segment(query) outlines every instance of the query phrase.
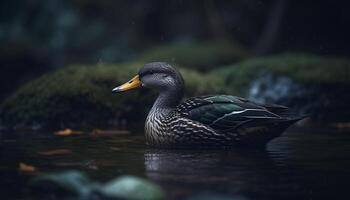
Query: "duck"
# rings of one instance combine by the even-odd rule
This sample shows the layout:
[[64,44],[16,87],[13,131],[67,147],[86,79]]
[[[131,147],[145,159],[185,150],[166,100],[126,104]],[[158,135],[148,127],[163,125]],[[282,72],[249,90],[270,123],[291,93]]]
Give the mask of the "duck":
[[146,144],[154,147],[165,148],[220,148],[243,147],[260,147],[264,146],[271,140],[279,136],[290,126],[303,118],[294,113],[287,107],[281,105],[271,104],[261,104],[241,97],[229,95],[211,95],[191,97],[183,101],[185,85],[183,77],[177,69],[168,63],[164,62],[152,62],[144,65],[139,71],[137,75],[127,82],[119,86],[112,89],[113,94],[127,91],[138,88],[148,88],[157,91],[158,95],[152,107],[147,116],[144,129]]

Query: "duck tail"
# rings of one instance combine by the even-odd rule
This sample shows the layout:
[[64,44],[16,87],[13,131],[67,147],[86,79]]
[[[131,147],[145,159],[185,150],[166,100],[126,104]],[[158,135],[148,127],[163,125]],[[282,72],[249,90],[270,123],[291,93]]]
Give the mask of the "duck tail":
[[285,120],[286,121],[290,121],[288,122],[294,123],[300,120],[304,119],[311,116],[303,114],[300,114],[286,107],[281,107],[276,109],[276,107],[274,107],[273,113],[277,114],[279,116]]

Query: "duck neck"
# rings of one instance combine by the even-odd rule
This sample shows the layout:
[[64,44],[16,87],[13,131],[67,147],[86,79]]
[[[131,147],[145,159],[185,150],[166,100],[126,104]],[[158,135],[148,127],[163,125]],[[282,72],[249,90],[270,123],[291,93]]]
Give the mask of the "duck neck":
[[175,88],[167,90],[161,91],[159,95],[153,105],[151,112],[163,112],[163,114],[166,114],[174,109],[180,102],[183,96],[183,88],[181,87],[177,88]]

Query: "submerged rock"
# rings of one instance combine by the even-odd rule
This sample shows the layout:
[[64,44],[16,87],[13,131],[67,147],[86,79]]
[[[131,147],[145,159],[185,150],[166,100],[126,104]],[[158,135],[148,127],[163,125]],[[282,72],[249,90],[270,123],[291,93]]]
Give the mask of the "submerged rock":
[[82,197],[86,198],[90,194],[93,189],[95,190],[100,186],[96,183],[93,183],[88,179],[86,175],[78,171],[68,171],[63,173],[43,175],[33,179],[31,183],[31,187],[35,192],[43,194],[47,194],[62,195],[76,197]]
[[285,105],[293,108],[301,113],[310,115],[316,119],[330,121],[345,120],[350,117],[350,105],[346,102],[350,102],[350,96],[348,92],[350,88],[350,60],[334,58],[328,58],[311,55],[301,55],[286,54],[278,56],[274,56],[256,59],[225,67],[211,73],[213,74],[225,77],[225,82],[228,88],[233,94],[245,96],[252,100],[258,101],[264,103],[273,103]]
[[163,193],[160,187],[144,179],[132,176],[122,176],[107,183],[102,189],[103,194],[108,196],[109,197],[121,197],[126,199],[135,200],[160,200],[165,198]]
[[31,185],[32,190],[35,191],[38,196],[43,197],[50,196],[51,200],[54,196],[54,199],[66,198],[84,200],[116,200],[120,199],[131,200],[161,200],[165,198],[164,194],[161,188],[151,182],[144,179],[133,176],[123,176],[115,179],[105,184],[102,184],[92,181],[79,171],[68,171],[62,173],[43,175],[33,179]]

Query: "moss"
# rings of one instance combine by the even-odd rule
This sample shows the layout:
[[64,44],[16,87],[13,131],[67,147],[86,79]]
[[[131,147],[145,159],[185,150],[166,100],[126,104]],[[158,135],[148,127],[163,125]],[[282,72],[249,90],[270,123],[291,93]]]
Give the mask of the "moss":
[[[93,126],[104,125],[116,119],[125,120],[130,124],[143,121],[147,112],[154,101],[155,95],[148,90],[138,90],[120,94],[111,94],[112,88],[126,81],[138,72],[141,63],[126,63],[122,64],[95,66],[70,66],[47,74],[22,86],[19,90],[5,100],[1,107],[1,121],[6,125],[26,124],[30,125],[37,123],[46,125],[52,128],[63,126],[82,125],[86,124]],[[350,87],[350,61],[345,59],[331,58],[301,54],[283,54],[262,58],[258,58],[236,64],[225,66],[205,74],[186,68],[180,68],[186,82],[186,96],[192,96],[206,94],[217,94],[222,93],[238,95],[245,95],[246,89],[262,72],[267,70],[290,78],[306,85],[322,85],[326,88]]]
[[208,70],[220,65],[236,62],[241,60],[247,57],[247,53],[240,45],[233,43],[228,42],[210,41],[211,42],[195,43],[174,43],[167,45],[159,46],[147,51],[140,56],[139,60],[144,62],[163,61],[174,63],[178,64],[178,65],[197,69],[203,71]]
[[251,82],[260,75],[262,71],[270,71],[273,73],[289,77],[289,78],[303,84],[324,85],[337,85],[350,86],[350,60],[338,58],[315,56],[317,55],[303,54],[283,54],[279,55],[261,58],[258,58],[227,66],[211,72],[212,75],[224,77],[225,83],[232,93],[242,95]]
[[[70,66],[47,74],[26,84],[11,96],[5,100],[1,107],[1,115],[5,124],[11,125],[22,124],[30,125],[37,123],[49,126],[52,128],[61,127],[74,126],[86,124],[90,126],[95,126],[101,124],[106,124],[108,120],[120,119],[127,120],[129,123],[142,121],[155,98],[154,94],[146,90],[140,90],[128,92],[121,94],[112,94],[110,89],[126,81],[136,74],[139,68],[143,64],[135,63],[97,66]],[[223,88],[223,83],[217,78],[187,69],[182,70],[187,85],[186,94],[196,95],[214,92],[219,92],[218,88]]]

